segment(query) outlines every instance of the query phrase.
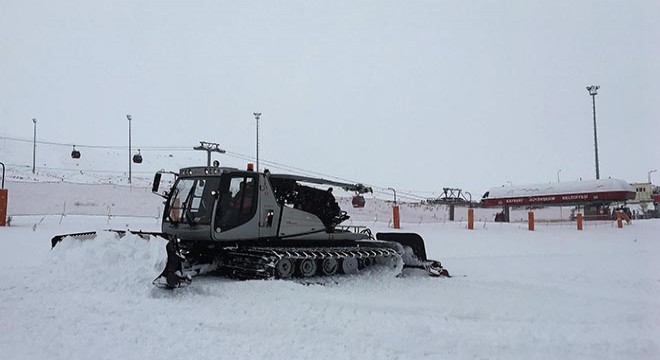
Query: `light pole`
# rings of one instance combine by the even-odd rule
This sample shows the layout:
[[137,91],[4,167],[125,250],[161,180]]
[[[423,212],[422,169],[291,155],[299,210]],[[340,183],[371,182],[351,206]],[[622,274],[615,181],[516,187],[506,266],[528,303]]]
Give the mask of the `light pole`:
[[36,154],[36,129],[37,119],[35,118],[32,119],[34,131],[33,140],[33,165],[32,170],[33,174],[35,174]]
[[129,114],[125,116],[128,120],[128,160],[129,168],[128,183],[131,184],[132,172],[131,151],[132,151],[131,146],[131,124],[132,116]]
[[[563,207],[560,206],[559,208],[560,210],[560,221],[562,221],[563,217]],[[559,184],[560,182],[560,174],[561,170],[560,168],[557,172],[557,180]]]
[[394,194],[394,203],[395,207],[397,203],[396,194],[396,190],[390,187],[389,189],[388,187],[388,190],[392,190]]
[[592,98],[593,115],[594,133],[594,137],[595,159],[596,177],[597,181],[600,178],[599,173],[598,146],[597,141],[597,133],[596,116],[595,97],[597,94],[600,87],[596,85],[591,85],[586,88]]
[[656,170],[652,170],[648,171],[648,183],[651,184],[651,174],[655,172],[657,172],[657,168]]
[[259,124],[260,116],[263,114],[259,112],[254,112],[253,114],[256,120],[256,170],[258,174],[259,172]]

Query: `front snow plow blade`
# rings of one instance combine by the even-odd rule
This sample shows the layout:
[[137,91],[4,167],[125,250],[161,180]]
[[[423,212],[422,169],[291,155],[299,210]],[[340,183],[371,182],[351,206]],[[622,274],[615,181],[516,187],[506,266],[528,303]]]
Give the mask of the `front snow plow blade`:
[[398,243],[402,248],[402,253],[401,255],[404,262],[404,268],[415,268],[425,270],[430,276],[443,277],[451,277],[446,269],[442,267],[441,263],[436,260],[429,260],[427,257],[424,241],[421,236],[415,233],[376,233],[376,240]]
[[78,240],[89,240],[93,239],[97,236],[97,232],[95,231],[91,231],[93,232],[83,232],[79,233],[63,234],[54,236],[51,240],[51,249],[53,248],[65,238],[67,237],[71,237]]
[[[87,240],[92,240],[97,237],[97,231],[91,231],[89,232],[85,232],[75,233],[56,235],[51,239],[51,249],[55,247],[59,243],[66,238],[70,237],[73,239],[82,241]],[[149,232],[126,230],[115,230],[109,229],[104,231],[116,233],[120,238],[124,237],[128,233],[132,234],[137,235],[146,240],[147,240],[152,236],[167,238],[165,234],[158,232]]]

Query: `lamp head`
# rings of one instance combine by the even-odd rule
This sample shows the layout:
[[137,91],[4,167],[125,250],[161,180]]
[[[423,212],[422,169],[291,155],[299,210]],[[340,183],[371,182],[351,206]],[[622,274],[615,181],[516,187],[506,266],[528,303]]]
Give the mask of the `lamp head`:
[[597,95],[598,91],[598,90],[600,87],[601,86],[593,85],[592,86],[588,86],[586,89],[588,90],[590,95],[595,96],[593,95]]

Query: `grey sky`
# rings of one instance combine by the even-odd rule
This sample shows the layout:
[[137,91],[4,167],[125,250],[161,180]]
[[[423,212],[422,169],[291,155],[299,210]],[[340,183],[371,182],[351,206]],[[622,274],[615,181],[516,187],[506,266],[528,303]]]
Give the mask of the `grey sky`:
[[230,151],[254,155],[254,111],[261,111],[261,156],[269,160],[386,187],[437,191],[443,187],[461,187],[479,195],[490,186],[555,181],[560,168],[562,181],[594,178],[593,134],[591,100],[585,87],[594,83],[601,86],[597,101],[601,178],[610,176],[631,181],[644,181],[648,170],[660,168],[660,151],[657,138],[660,131],[660,24],[660,1],[222,1],[0,1],[0,134],[25,138],[32,137],[32,117],[38,117],[40,139],[67,143],[125,145],[127,112],[133,115],[134,144],[192,146],[200,140],[217,141]]

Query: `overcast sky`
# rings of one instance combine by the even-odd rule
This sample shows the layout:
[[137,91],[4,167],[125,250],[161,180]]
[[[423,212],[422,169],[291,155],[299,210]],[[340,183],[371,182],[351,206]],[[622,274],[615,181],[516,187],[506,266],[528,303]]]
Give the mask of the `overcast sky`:
[[632,182],[646,180],[648,170],[660,168],[660,1],[632,1],[176,1],[0,0],[0,135],[32,138],[32,117],[38,118],[40,140],[82,144],[125,145],[127,133],[126,113],[133,116],[133,142],[139,146],[193,146],[200,140],[217,142],[232,152],[254,155],[255,111],[261,112],[261,158],[379,186],[420,191],[437,191],[444,187],[458,187],[480,194],[493,185],[556,182],[558,169],[563,181],[595,178],[592,107],[586,86],[594,84],[602,86],[596,99],[601,177],[621,178]]

